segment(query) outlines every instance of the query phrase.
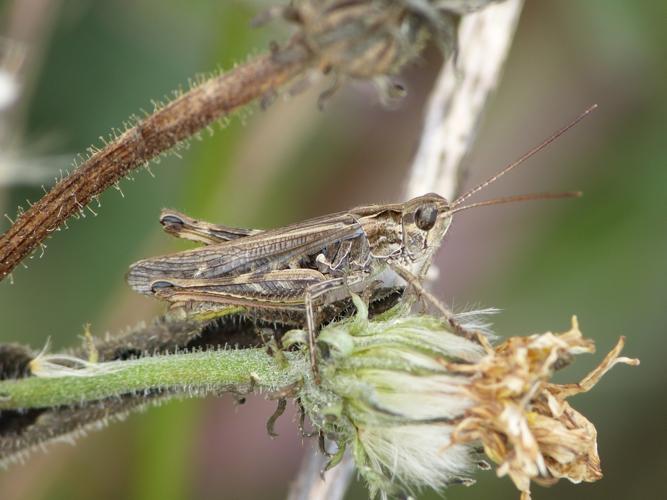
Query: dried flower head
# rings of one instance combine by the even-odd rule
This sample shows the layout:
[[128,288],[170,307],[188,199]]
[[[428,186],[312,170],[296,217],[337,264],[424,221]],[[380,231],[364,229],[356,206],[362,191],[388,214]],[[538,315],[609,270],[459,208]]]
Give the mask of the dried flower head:
[[358,2],[354,3],[305,1],[300,3],[298,9],[298,17],[304,42],[311,51],[319,55],[319,67],[325,73],[332,71],[358,78],[367,78],[392,72],[421,47],[416,45],[420,38],[421,30],[403,24],[405,15],[404,9],[398,3],[382,7],[373,2]]
[[[257,18],[262,21],[269,17],[279,16],[300,26],[291,48],[295,49],[306,48],[313,56],[319,70],[326,74],[332,73],[335,78],[343,79],[348,77],[374,80],[387,99],[403,94],[400,86],[391,83],[389,77],[397,73],[404,64],[415,59],[423,49],[428,39],[432,38],[446,55],[454,52],[456,45],[456,28],[459,15],[480,9],[495,0],[479,0],[472,2],[457,0],[296,0],[286,7],[273,8]],[[281,55],[289,58],[289,49]],[[331,93],[340,82],[335,81]]]
[[499,476],[508,474],[522,494],[522,499],[530,499],[530,480],[546,485],[553,484],[563,477],[575,483],[598,481],[602,476],[597,447],[597,432],[592,423],[570,406],[566,398],[590,390],[611,367],[618,363],[637,365],[640,361],[619,356],[624,344],[622,337],[602,363],[578,384],[555,384],[548,382],[555,371],[569,363],[574,355],[594,352],[594,342],[583,337],[573,316],[571,330],[560,334],[548,333],[526,337],[512,337],[494,349],[487,345],[487,354],[475,364],[446,363],[447,369],[454,373],[471,375],[471,380],[467,387],[468,395],[474,402],[454,431],[451,444],[481,442],[488,457],[499,465],[497,472]]
[[[601,479],[595,427],[567,403],[567,397],[589,390],[616,363],[638,364],[637,360],[619,357],[623,344],[623,338],[599,366],[579,384],[558,385],[548,382],[555,371],[569,363],[573,355],[593,351],[593,342],[583,338],[574,319],[572,329],[562,334],[549,333],[527,337],[513,337],[493,348],[484,336],[478,343],[453,335],[440,320],[428,316],[407,314],[399,308],[368,322],[365,305],[356,297],[357,317],[324,328],[319,337],[320,347],[326,355],[321,365],[322,383],[319,387],[307,380],[298,397],[316,427],[338,443],[340,452],[331,462],[335,464],[347,445],[351,445],[359,473],[368,482],[372,496],[379,492],[383,498],[401,492],[411,493],[423,487],[441,489],[452,483],[473,484],[469,476],[476,464],[483,463],[479,450],[481,444],[486,455],[498,465],[498,475],[510,475],[525,500],[529,498],[530,480],[549,485],[564,477],[575,482]],[[301,343],[303,333],[294,332],[287,335],[287,343]],[[458,320],[480,322],[469,315]]]

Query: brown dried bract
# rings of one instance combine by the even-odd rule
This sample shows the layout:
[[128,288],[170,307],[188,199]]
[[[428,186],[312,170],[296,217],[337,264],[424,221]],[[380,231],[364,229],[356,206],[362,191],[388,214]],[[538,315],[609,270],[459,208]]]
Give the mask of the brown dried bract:
[[[448,54],[455,46],[456,18],[462,11],[459,5],[439,4],[427,1],[385,0],[297,0],[287,7],[270,9],[268,14],[261,16],[261,22],[268,16],[278,16],[299,25],[299,31],[295,39],[308,49],[317,62],[317,66],[325,73],[332,72],[338,76],[367,79],[382,78],[394,74],[407,62],[414,59],[420,53],[429,37],[433,37],[438,45]],[[472,7],[478,9],[483,5]]]
[[602,476],[597,447],[597,432],[593,424],[566,401],[570,396],[590,390],[608,370],[618,363],[638,365],[639,360],[619,356],[624,344],[623,336],[597,368],[577,384],[554,384],[549,381],[554,372],[570,362],[573,355],[594,352],[594,343],[582,336],[575,317],[570,330],[560,334],[547,333],[528,337],[512,337],[494,349],[487,346],[487,354],[476,364],[447,364],[448,370],[471,376],[468,391],[475,404],[467,411],[453,433],[451,445],[480,441],[490,459],[499,465],[496,473],[500,476],[508,474],[522,494],[522,500],[530,499],[530,480],[546,486],[553,484],[563,477],[575,483],[598,481]]
[[400,29],[407,15],[406,9],[397,3],[391,5],[383,6],[375,2],[306,1],[299,4],[299,16],[304,42],[318,56],[320,68],[325,72],[332,70],[356,78],[367,78],[394,72],[403,62],[406,52],[412,52],[412,40],[404,39],[411,35]]

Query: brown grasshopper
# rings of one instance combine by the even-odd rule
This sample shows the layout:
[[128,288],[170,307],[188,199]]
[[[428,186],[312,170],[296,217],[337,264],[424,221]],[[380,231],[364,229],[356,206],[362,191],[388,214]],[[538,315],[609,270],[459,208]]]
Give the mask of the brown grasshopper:
[[290,322],[307,328],[312,367],[317,380],[315,337],[322,308],[349,298],[351,293],[366,294],[374,290],[408,286],[437,307],[456,332],[472,339],[478,335],[461,327],[451,311],[426,291],[421,284],[456,212],[475,207],[524,200],[579,196],[580,193],[537,194],[516,196],[463,205],[464,201],[502,176],[548,145],[592,111],[593,106],[568,125],[489,179],[451,202],[436,194],[427,194],[402,203],[363,206],[271,230],[248,230],[201,222],[174,211],[162,211],[160,222],[169,234],[203,243],[204,247],[139,261],[131,266],[126,279],[133,289],[169,302],[174,307],[183,307],[199,313],[232,307],[255,312],[260,319],[269,320],[288,317]]

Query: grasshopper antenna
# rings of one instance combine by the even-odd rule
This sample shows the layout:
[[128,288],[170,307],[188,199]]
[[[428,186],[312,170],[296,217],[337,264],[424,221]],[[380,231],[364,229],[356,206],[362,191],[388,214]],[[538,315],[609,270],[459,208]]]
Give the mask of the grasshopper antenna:
[[557,131],[552,135],[541,143],[533,148],[516,160],[508,165],[499,172],[477,186],[471,189],[462,195],[455,199],[451,206],[454,208],[472,196],[485,188],[536,154],[544,149],[566,132],[572,128],[598,107],[596,103],[587,109],[566,126]]
[[551,199],[578,198],[582,196],[582,192],[578,191],[573,192],[551,193],[535,193],[511,196],[498,198],[470,204],[456,207],[448,211],[448,215],[450,215],[468,209],[516,202]]

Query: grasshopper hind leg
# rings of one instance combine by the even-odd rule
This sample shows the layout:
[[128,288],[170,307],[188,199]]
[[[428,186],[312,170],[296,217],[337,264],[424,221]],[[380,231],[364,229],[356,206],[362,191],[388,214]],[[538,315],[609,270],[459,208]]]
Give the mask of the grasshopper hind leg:
[[315,339],[316,331],[316,323],[315,319],[316,313],[314,305],[314,297],[309,287],[306,291],[304,298],[306,314],[306,323],[308,339],[308,344],[311,369],[316,385],[320,385],[321,381],[319,370],[317,364],[316,344]]
[[316,385],[321,384],[321,379],[317,362],[316,336],[321,325],[322,319],[321,306],[327,302],[326,295],[347,286],[343,278],[336,278],[308,286],[305,290],[304,295],[304,301],[306,320],[306,325],[311,368]]
[[260,233],[262,230],[238,228],[210,223],[192,218],[180,212],[173,210],[165,209],[161,212],[159,221],[164,231],[173,236],[194,241],[208,245],[213,245],[249,236]]

